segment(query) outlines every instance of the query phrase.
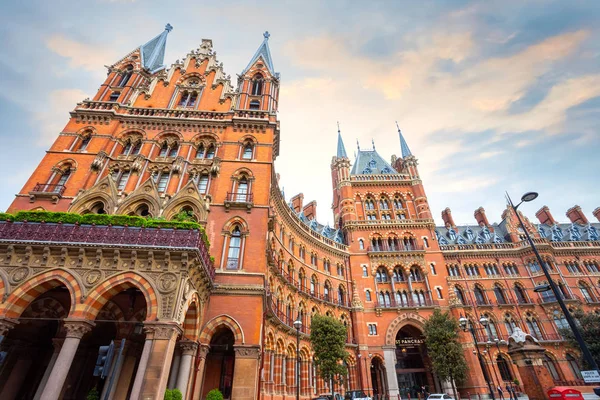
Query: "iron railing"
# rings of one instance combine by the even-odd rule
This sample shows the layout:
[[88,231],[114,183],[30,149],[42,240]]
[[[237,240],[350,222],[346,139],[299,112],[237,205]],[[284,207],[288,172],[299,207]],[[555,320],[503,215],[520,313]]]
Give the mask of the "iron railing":
[[65,190],[66,190],[66,186],[61,184],[38,183],[33,187],[32,193],[55,194],[61,196],[62,196]]
[[227,194],[226,201],[234,203],[252,203],[253,201],[253,194],[251,193],[235,192],[228,192]]

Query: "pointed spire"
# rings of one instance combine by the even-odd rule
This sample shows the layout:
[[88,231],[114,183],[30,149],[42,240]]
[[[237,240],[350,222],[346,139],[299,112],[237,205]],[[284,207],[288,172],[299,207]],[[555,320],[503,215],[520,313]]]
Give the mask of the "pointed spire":
[[163,66],[165,52],[167,35],[174,28],[168,22],[163,32],[140,47],[141,61],[143,67],[152,73],[154,73],[165,67]]
[[268,44],[268,42],[270,35],[267,30],[263,35],[264,39],[263,41],[245,69],[242,72],[242,74],[245,74],[259,58],[262,58],[266,66],[270,72],[274,75],[276,74],[273,65],[270,50]]
[[375,145],[373,137],[372,139],[372,146],[374,152],[375,150]]
[[407,144],[406,140],[405,140],[399,127],[397,122],[396,120],[396,125],[398,130],[400,141],[402,158],[405,158],[409,156],[413,156]]
[[340,158],[348,158],[343,141],[341,135],[340,127],[339,126],[339,121],[338,124],[338,133],[337,152],[337,157]]
[[360,153],[360,147],[358,139],[357,140],[357,148]]

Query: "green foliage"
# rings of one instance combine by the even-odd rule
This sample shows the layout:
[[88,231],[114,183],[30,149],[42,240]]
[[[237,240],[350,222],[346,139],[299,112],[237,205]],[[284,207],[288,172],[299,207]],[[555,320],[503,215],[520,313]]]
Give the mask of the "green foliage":
[[193,211],[188,211],[182,210],[173,217],[174,222],[175,221],[184,222],[195,222],[194,214]]
[[0,213],[0,221],[12,221],[14,220],[14,216],[12,214],[4,213]]
[[331,317],[318,315],[312,316],[310,341],[315,355],[315,363],[318,368],[321,377],[328,382],[338,374],[344,376],[346,375],[346,366],[340,361],[346,361],[349,355],[345,348],[347,333],[346,327],[339,321]]
[[452,383],[455,396],[456,397],[454,382],[461,384],[466,380],[467,374],[467,365],[461,343],[459,341],[459,326],[458,321],[447,312],[443,313],[437,308],[424,325],[424,330],[425,342],[432,365],[433,371],[442,381],[450,379]]
[[80,221],[81,216],[77,214],[61,212],[35,211],[19,211],[14,217],[14,221],[42,222],[53,223],[65,223],[74,224]]
[[217,389],[212,389],[212,390],[208,392],[206,399],[207,400],[223,400],[223,396],[221,392]]
[[144,226],[148,228],[165,228],[188,229],[198,229],[199,227],[198,223],[192,222],[165,221],[155,220],[150,219],[145,221]]
[[183,398],[182,392],[178,389],[172,389],[172,399],[175,400],[182,400]]
[[100,394],[96,387],[93,387],[88,393],[86,397],[86,400],[100,400]]
[[170,389],[166,389],[164,397],[164,400],[174,400],[173,397],[173,391]]
[[[600,365],[600,315],[593,313],[585,313],[581,310],[578,310],[573,313],[573,317],[577,320],[577,324],[581,335],[596,363]],[[560,330],[561,335],[566,339],[570,347],[582,354],[579,345],[575,339],[573,332],[570,328],[564,328]],[[581,362],[585,369],[593,369],[582,356]]]

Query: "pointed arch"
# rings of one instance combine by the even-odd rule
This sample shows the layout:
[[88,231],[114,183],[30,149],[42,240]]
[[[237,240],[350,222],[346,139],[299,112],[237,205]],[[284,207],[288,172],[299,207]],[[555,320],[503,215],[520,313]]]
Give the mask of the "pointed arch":
[[72,202],[68,210],[73,213],[84,214],[92,212],[94,207],[98,202],[102,202],[105,211],[110,214],[114,211],[117,205],[118,197],[118,192],[116,184],[109,174],[107,175],[96,184],[89,189],[85,191]]
[[183,336],[187,339],[194,341],[196,341],[199,334],[200,322],[200,316],[201,312],[200,308],[200,304],[197,293],[193,293],[187,303],[186,312],[185,310],[183,325]]
[[75,311],[77,301],[82,298],[82,285],[75,276],[65,270],[59,269],[55,269],[35,276],[26,281],[16,288],[8,297],[5,302],[6,306],[2,312],[3,316],[10,318],[18,318],[29,305],[29,304],[42,294],[56,287],[64,285],[68,289],[70,296],[70,305],[69,316]]
[[138,288],[142,293],[146,302],[146,320],[151,321],[155,320],[158,316],[158,296],[157,292],[150,282],[142,275],[136,272],[125,272],[109,278],[104,281],[91,290],[82,306],[73,316],[86,319],[94,320],[105,304],[115,295],[130,288]]
[[245,340],[243,331],[239,323],[232,317],[226,314],[223,314],[215,317],[206,323],[202,329],[200,336],[200,341],[203,343],[209,343],[212,337],[218,329],[222,326],[229,328],[234,335],[234,345],[241,345],[245,344]]
[[145,204],[148,208],[148,212],[151,216],[156,217],[160,216],[160,196],[156,185],[153,179],[149,178],[137,188],[131,193],[119,207],[116,213],[127,215],[135,214],[136,210],[140,205]]
[[169,221],[185,207],[190,207],[198,222],[205,223],[208,217],[208,212],[207,210],[208,206],[206,202],[202,197],[193,181],[190,181],[170,199],[164,208],[162,215]]

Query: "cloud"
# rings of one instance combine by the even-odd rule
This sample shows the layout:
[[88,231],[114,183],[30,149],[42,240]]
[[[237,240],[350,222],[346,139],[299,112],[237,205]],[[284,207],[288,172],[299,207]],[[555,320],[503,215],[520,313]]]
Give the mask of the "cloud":
[[68,121],[69,116],[68,111],[74,108],[75,104],[90,96],[78,89],[61,89],[50,92],[48,97],[47,106],[41,111],[33,113],[34,118],[33,122],[37,128],[41,127],[38,145],[49,146],[55,141],[58,135],[63,129]]
[[104,65],[113,63],[119,57],[112,48],[101,45],[95,45],[78,42],[60,35],[52,35],[46,41],[47,48],[59,55],[69,60],[69,67],[75,69],[82,68],[93,73],[95,75],[101,77],[105,76],[106,71]]

